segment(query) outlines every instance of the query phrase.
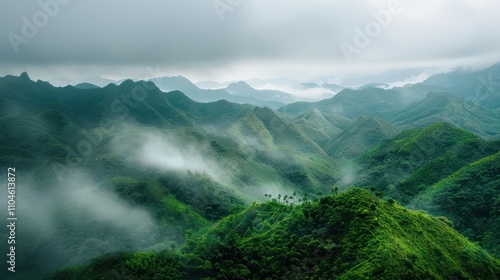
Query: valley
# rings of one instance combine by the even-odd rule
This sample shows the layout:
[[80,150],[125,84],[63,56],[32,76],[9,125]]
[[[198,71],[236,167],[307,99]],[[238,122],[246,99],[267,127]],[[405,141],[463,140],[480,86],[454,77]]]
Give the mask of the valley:
[[[500,208],[500,107],[495,102],[500,92],[488,89],[487,101],[478,96],[482,76],[497,76],[499,64],[478,72],[441,74],[420,83],[387,89],[369,86],[356,89],[343,89],[333,97],[316,102],[276,103],[268,96],[287,101],[285,92],[257,90],[242,82],[230,85],[217,97],[180,77],[143,81],[128,80],[102,87],[89,85],[56,87],[45,81],[34,81],[27,75],[0,77],[0,139],[1,166],[15,166],[18,179],[19,230],[18,267],[24,267],[16,279],[31,279],[45,275],[46,279],[89,279],[127,277],[138,279],[349,279],[376,278],[427,279],[493,279],[500,276],[500,238],[498,229]],[[224,101],[226,95],[237,92],[248,99]],[[455,79],[464,80],[469,78],[467,86],[457,90]],[[253,102],[247,97],[259,95],[263,98]]]

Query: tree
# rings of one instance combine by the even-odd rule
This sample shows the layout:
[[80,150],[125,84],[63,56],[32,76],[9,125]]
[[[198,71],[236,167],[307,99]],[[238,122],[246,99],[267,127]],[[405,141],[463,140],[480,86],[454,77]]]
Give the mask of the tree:
[[334,195],[338,194],[338,187],[334,187],[333,189],[332,187],[332,192]]

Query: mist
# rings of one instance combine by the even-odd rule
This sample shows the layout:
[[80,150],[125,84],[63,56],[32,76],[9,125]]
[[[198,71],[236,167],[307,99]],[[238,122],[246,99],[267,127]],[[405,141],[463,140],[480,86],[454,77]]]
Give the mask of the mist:
[[[115,194],[107,184],[98,184],[94,182],[90,174],[80,169],[67,170],[61,181],[54,181],[49,187],[31,175],[23,175],[21,180],[17,181],[17,241],[18,266],[20,268],[17,276],[28,279],[34,275],[40,275],[68,265],[85,264],[93,258],[106,253],[121,251],[143,251],[149,248],[162,249],[170,248],[173,239],[162,239],[159,226],[148,211],[137,206],[133,206]],[[1,200],[0,205],[1,209],[7,209],[6,200]],[[34,264],[30,264],[34,260],[38,261]],[[30,267],[33,271],[23,268]]]
[[221,167],[216,160],[211,154],[207,145],[197,140],[189,140],[190,137],[180,133],[162,131],[158,129],[150,128],[141,128],[135,125],[125,124],[123,130],[119,131],[115,139],[112,144],[112,150],[117,153],[122,155],[129,164],[138,165],[147,169],[160,171],[193,172],[197,172],[207,174],[215,181],[222,184],[229,184],[232,176],[230,171]]
[[144,165],[164,170],[203,172],[206,173],[218,181],[223,181],[225,173],[218,165],[215,161],[209,158],[201,151],[204,147],[195,147],[194,144],[184,143],[180,143],[168,136],[155,133],[147,133],[143,137],[143,143],[135,155],[138,161]]

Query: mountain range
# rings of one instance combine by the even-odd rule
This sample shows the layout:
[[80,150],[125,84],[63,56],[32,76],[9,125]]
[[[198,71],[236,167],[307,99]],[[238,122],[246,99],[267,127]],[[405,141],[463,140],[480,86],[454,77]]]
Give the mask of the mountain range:
[[[493,101],[498,92],[494,85],[488,87],[488,107],[483,99],[473,99],[482,76],[495,76],[497,66],[478,72],[440,74],[442,78],[431,77],[423,83],[388,89],[367,86],[357,90],[343,89],[333,97],[317,102],[278,103],[292,97],[285,92],[255,89],[243,82],[234,83],[221,90],[202,90],[183,77],[160,78],[150,81],[125,81],[100,87],[90,83],[57,88],[44,81],[32,81],[27,73],[0,78],[0,149],[2,166],[15,166],[21,173],[19,200],[20,210],[29,226],[19,234],[20,277],[31,279],[69,265],[75,267],[47,276],[51,279],[76,279],[102,277],[138,277],[141,271],[148,277],[181,279],[187,277],[216,279],[241,277],[302,279],[306,277],[341,279],[370,277],[424,279],[434,278],[493,279],[499,275],[500,238],[498,234],[498,179],[500,119],[499,109]],[[468,90],[454,91],[454,76],[478,82]]]

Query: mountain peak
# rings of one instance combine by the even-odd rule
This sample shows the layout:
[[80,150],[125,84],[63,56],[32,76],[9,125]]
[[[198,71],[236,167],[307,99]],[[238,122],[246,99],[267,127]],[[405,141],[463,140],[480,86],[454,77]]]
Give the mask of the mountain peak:
[[163,77],[159,77],[148,80],[153,83],[164,92],[171,92],[169,91],[179,90],[185,92],[194,92],[199,91],[199,88],[188,79],[183,76],[172,76],[168,77],[167,76]]
[[361,116],[356,122],[347,128],[335,139],[328,145],[327,150],[333,156],[340,158],[355,158],[386,139],[393,137],[398,134],[399,130],[395,127],[383,120],[375,117],[371,117]]
[[232,83],[227,87],[228,90],[243,91],[250,90],[254,90],[254,88],[253,88],[245,82],[243,81],[238,81],[240,82]]
[[24,80],[31,80],[28,74],[26,73],[28,72],[22,72],[20,76],[18,77]]

